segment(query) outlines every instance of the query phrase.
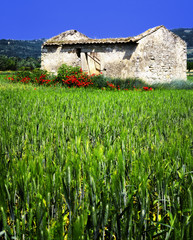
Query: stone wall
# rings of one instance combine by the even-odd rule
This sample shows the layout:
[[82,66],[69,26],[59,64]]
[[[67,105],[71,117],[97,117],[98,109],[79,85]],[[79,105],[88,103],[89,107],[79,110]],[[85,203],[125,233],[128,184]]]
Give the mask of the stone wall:
[[44,46],[42,49],[42,68],[52,72],[56,73],[59,67],[64,63],[69,65],[82,67],[84,71],[88,72],[89,74],[96,73],[96,70],[93,64],[96,64],[95,59],[97,59],[97,66],[100,66],[98,71],[102,72],[104,76],[115,78],[139,78],[148,83],[165,82],[169,82],[177,79],[182,80],[186,80],[186,64],[187,58],[186,47],[186,43],[167,29],[163,27],[143,38],[137,42],[131,43],[101,44],[92,44],[53,46]]
[[122,79],[134,76],[134,73],[132,73],[132,69],[131,62],[130,60],[136,49],[137,45],[136,43],[129,43],[127,44],[123,44],[109,45],[104,47],[102,51],[99,48],[99,56],[101,60],[101,70],[104,76],[106,76],[114,78],[122,78]]
[[149,83],[162,82],[169,82],[173,80],[187,80],[186,74],[187,60],[187,50],[186,43],[178,37],[171,32],[164,28],[160,28],[160,29],[148,36],[140,40],[135,52],[132,56],[131,60],[134,67],[135,77],[140,78],[144,80]]
[[86,53],[90,55],[91,53],[95,53],[97,57],[100,61],[100,70],[105,76],[126,78],[131,71],[130,64],[129,65],[130,59],[136,48],[138,44],[133,43],[129,44],[120,44],[112,45],[108,44],[104,45],[76,45],[75,47],[69,46],[46,46],[42,48],[41,65],[42,69],[45,69],[50,72],[56,73],[59,67],[64,63],[68,65],[75,66],[79,66],[83,68],[81,60],[81,56],[80,52],[82,53]]
[[71,66],[81,66],[80,58],[78,58],[76,50],[76,48],[69,47],[55,46],[46,46],[42,48],[41,61],[41,68],[56,74],[59,67],[64,63],[65,63]]

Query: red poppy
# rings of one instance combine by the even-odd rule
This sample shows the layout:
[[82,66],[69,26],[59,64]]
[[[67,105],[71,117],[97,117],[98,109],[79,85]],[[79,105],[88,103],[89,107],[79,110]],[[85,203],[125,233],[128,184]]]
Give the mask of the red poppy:
[[143,88],[146,92],[148,89],[148,87],[143,87]]

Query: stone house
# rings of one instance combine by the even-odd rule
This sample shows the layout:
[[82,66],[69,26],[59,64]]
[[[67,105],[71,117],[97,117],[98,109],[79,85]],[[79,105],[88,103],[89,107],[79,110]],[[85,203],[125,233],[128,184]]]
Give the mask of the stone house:
[[129,78],[138,78],[143,80],[148,83],[167,82],[174,80],[186,80],[187,52],[187,47],[185,42],[181,38],[174,34],[163,26],[159,26],[148,30],[141,34],[133,37],[121,38],[93,39],[89,38],[83,34],[75,30],[70,30],[60,34],[48,40],[42,45],[41,64],[42,69],[44,69],[50,72],[56,73],[58,68],[64,63],[73,66],[80,66],[83,70],[89,74],[102,72],[104,76],[115,78],[120,78],[124,79]]

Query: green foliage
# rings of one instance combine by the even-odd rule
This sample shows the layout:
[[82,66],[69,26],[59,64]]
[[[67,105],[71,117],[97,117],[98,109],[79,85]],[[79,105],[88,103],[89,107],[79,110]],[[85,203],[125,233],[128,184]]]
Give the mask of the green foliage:
[[32,58],[36,59],[40,58],[41,54],[41,47],[45,39],[29,40],[16,40],[8,39],[10,40],[4,39],[0,39],[0,51],[1,55],[5,55],[9,57],[26,58]]
[[47,71],[36,68],[32,71],[19,71],[18,70],[17,75],[19,79],[20,80],[21,80],[26,77],[28,77],[32,79],[32,82],[36,82],[35,80],[36,78],[40,78],[42,76],[40,75],[45,75],[49,76],[48,72]]
[[36,68],[32,70],[31,73],[31,77],[34,78],[40,78],[42,74],[43,75],[46,75],[47,77],[50,76],[48,77],[52,76],[45,70],[39,69],[40,68]]
[[93,83],[93,87],[100,88],[108,88],[108,83],[111,83],[118,89],[124,90],[122,89],[133,90],[135,86],[137,88],[142,88],[144,86],[148,86],[148,84],[144,83],[142,80],[138,79],[133,79],[131,78],[127,79],[113,78],[105,77],[101,74],[92,76],[91,77]]
[[11,76],[12,75],[8,75],[4,78],[9,80],[13,83],[22,83],[27,84],[32,83],[30,84],[35,84],[42,85],[40,84],[51,82],[55,80],[51,78],[54,76],[50,76],[47,71],[36,68],[32,71],[20,71],[16,72]]
[[100,75],[96,75],[91,77],[93,84],[94,87],[98,88],[102,88],[107,87],[107,84],[108,78],[104,77],[103,75],[99,74]]
[[56,78],[55,81],[56,82],[62,83],[64,85],[69,87],[67,88],[74,87],[87,87],[91,85],[93,85],[92,80],[92,76],[94,76],[95,75],[91,75],[91,76],[83,72],[81,68],[79,67],[67,66],[69,65],[64,64],[58,69],[58,73]]
[[22,71],[27,70],[31,70],[35,68],[39,68],[40,66],[40,59],[29,58],[23,59],[15,57],[0,56],[0,71],[14,70],[12,71],[18,70]]
[[28,85],[0,83],[0,100],[1,104],[0,119],[1,124],[0,133],[0,189],[1,193],[0,204],[0,236],[9,239],[106,239],[191,239],[193,230],[193,180],[192,176],[193,166],[193,124],[193,107],[192,102],[193,92],[189,90],[166,90],[149,92],[123,91],[104,91],[92,89],[81,89],[71,90],[64,88],[45,88]]
[[59,68],[57,74],[57,80],[61,82],[63,81],[61,80],[65,80],[67,76],[71,76],[76,75],[77,77],[81,77],[80,76],[82,72],[80,67],[75,67],[64,64],[62,64]]
[[40,59],[36,59],[29,57],[25,59],[19,59],[17,65],[17,70],[21,71],[26,70],[32,70],[36,68],[40,68]]
[[187,67],[188,71],[193,70],[193,61],[188,61],[187,63]]
[[144,86],[150,86],[142,81],[143,80],[138,79],[134,79],[130,78],[132,79],[109,79],[109,82],[113,84],[117,87],[119,86],[120,89],[130,89],[130,90],[134,88],[134,87],[138,88],[142,88]]
[[13,57],[8,58],[7,56],[0,56],[0,71],[12,70],[16,70],[17,68],[17,58]]

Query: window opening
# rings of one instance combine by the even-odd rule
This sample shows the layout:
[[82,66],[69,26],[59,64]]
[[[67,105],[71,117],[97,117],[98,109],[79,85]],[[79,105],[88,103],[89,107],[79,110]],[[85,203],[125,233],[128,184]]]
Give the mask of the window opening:
[[76,49],[76,53],[79,59],[81,56],[81,50],[82,49],[78,48]]

